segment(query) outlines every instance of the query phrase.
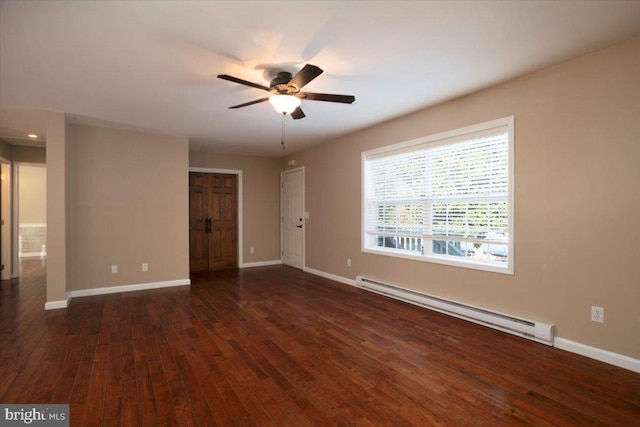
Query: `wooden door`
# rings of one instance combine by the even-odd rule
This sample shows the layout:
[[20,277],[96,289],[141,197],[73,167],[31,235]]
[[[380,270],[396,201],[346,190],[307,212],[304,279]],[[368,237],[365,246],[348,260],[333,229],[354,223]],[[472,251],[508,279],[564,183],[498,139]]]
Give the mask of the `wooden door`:
[[190,272],[209,270],[208,203],[206,199],[206,191],[208,191],[206,184],[207,178],[207,174],[199,173],[189,173],[189,234],[190,256]]
[[190,272],[232,268],[238,268],[237,247],[237,176],[232,174],[218,174],[192,172],[189,174],[190,218],[189,238],[190,242]]
[[228,174],[210,174],[209,207],[209,269],[237,268],[237,184],[236,175]]

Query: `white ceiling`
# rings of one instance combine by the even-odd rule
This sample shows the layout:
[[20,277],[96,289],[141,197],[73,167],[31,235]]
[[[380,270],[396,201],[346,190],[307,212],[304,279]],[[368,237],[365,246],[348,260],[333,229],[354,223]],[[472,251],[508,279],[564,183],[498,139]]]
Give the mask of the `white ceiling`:
[[324,73],[305,87],[305,91],[356,95],[355,103],[348,105],[303,100],[304,120],[285,119],[287,153],[570,59],[640,34],[640,0],[627,1],[353,1],[243,1],[0,1],[0,137],[16,144],[24,140],[25,132],[37,132],[43,141],[46,125],[43,110],[63,111],[78,123],[130,128],[188,137],[192,148],[221,152],[281,156],[281,118],[267,102],[232,111],[226,107],[264,97],[266,92],[215,78],[224,73],[267,86],[273,72],[281,69],[294,73],[308,62],[322,68]]

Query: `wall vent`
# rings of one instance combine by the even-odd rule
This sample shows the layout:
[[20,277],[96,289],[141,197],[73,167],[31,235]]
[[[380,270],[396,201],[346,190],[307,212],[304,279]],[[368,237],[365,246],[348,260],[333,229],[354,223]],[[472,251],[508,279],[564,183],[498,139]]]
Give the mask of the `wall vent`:
[[551,346],[553,345],[553,325],[535,321],[519,318],[485,309],[406,289],[360,276],[356,277],[356,285],[363,289],[439,312],[528,339]]

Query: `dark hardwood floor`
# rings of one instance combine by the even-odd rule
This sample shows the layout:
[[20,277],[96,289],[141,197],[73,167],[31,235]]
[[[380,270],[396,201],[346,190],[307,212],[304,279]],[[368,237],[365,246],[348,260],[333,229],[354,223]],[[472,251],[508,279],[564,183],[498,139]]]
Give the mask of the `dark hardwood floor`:
[[70,403],[71,425],[133,426],[138,425],[302,426],[343,425],[402,426],[602,425],[623,426],[640,425],[640,374],[512,336],[285,267],[279,266],[201,274],[192,277],[192,286],[73,299],[69,308],[44,312],[44,271],[40,260],[24,261],[21,280],[0,283],[0,403]]

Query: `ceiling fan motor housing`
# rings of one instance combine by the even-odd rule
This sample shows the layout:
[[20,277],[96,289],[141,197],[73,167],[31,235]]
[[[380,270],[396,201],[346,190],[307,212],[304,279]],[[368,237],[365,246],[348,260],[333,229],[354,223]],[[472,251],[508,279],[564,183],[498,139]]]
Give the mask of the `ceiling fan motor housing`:
[[283,71],[278,73],[278,74],[275,78],[271,80],[270,84],[270,88],[272,92],[280,94],[294,94],[300,91],[295,85],[291,85],[287,84],[292,80],[292,74],[285,71]]

